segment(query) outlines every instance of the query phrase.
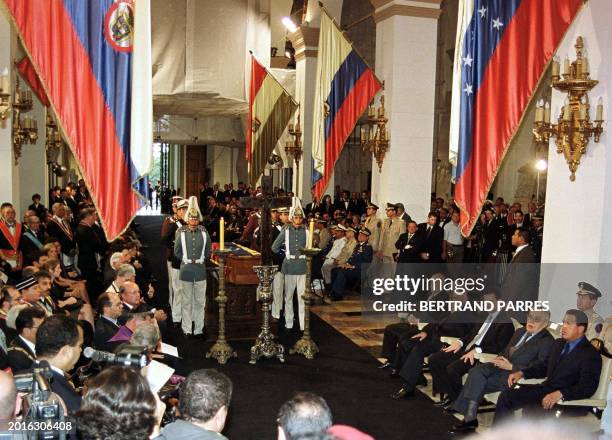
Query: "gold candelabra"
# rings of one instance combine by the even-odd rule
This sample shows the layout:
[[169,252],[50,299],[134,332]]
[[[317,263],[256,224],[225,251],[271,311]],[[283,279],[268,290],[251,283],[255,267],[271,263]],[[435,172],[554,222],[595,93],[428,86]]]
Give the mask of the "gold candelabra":
[[8,117],[8,113],[10,109],[10,80],[9,75],[8,68],[4,68],[0,76],[0,120],[4,121]]
[[28,90],[20,90],[20,82],[18,77],[16,77],[13,107],[13,145],[15,157],[15,165],[18,165],[18,161],[21,156],[22,146],[25,144],[35,144],[38,138],[37,120],[26,116],[22,118],[22,113],[27,113],[33,108],[33,101],[32,92]]
[[599,82],[590,78],[589,62],[584,50],[583,38],[579,36],[575,42],[576,60],[570,63],[569,57],[565,59],[562,73],[560,73],[560,61],[555,57],[552,64],[552,86],[556,89],[567,94],[556,125],[550,123],[550,104],[541,100],[537,103],[533,132],[535,140],[538,145],[548,146],[551,135],[555,140],[557,153],[563,154],[570,169],[570,180],[573,181],[582,156],[586,154],[588,142],[592,138],[598,144],[603,128],[603,104],[600,97],[596,108],[594,121],[590,121],[590,108],[588,93]]
[[371,104],[368,108],[367,124],[361,126],[361,143],[362,151],[372,153],[379,167],[379,172],[381,172],[385,155],[389,148],[389,136],[386,127],[388,120],[385,113],[384,100],[384,94],[380,99],[380,106],[376,109]]

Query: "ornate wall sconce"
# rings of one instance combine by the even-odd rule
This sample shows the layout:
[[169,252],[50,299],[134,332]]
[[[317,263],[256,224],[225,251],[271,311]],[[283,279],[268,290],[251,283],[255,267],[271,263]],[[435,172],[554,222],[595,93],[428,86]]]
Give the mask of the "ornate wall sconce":
[[0,76],[0,120],[4,121],[7,117],[10,109],[10,82],[8,68],[4,68]]
[[15,157],[15,165],[18,165],[18,161],[21,156],[22,146],[25,144],[35,144],[38,138],[37,120],[27,117],[21,118],[21,114],[29,112],[33,106],[33,99],[31,91],[23,91],[19,89],[20,82],[17,76],[13,106],[13,145]]
[[533,132],[536,143],[547,147],[551,136],[555,138],[557,153],[563,154],[570,169],[570,180],[573,181],[582,156],[586,153],[589,140],[593,138],[594,142],[598,143],[602,132],[603,116],[603,104],[600,97],[596,108],[594,121],[590,121],[590,108],[588,93],[599,82],[590,78],[589,73],[589,62],[584,52],[583,37],[578,37],[575,45],[577,57],[571,64],[569,58],[565,58],[563,72],[560,76],[560,62],[555,58],[552,65],[552,86],[556,89],[567,94],[563,108],[556,124],[550,124],[550,103],[540,100],[537,105]]
[[300,122],[300,110],[298,105],[297,116],[297,120],[296,124],[289,124],[288,129],[289,134],[294,137],[294,141],[287,141],[285,145],[285,152],[287,156],[292,157],[296,164],[296,186],[299,186],[299,163],[301,159],[303,151],[301,142],[302,132]]
[[385,155],[389,148],[389,138],[386,126],[388,120],[385,113],[384,100],[384,94],[380,99],[380,106],[376,109],[372,106],[368,107],[367,123],[361,127],[361,143],[362,151],[372,153],[379,167],[379,172],[381,172]]

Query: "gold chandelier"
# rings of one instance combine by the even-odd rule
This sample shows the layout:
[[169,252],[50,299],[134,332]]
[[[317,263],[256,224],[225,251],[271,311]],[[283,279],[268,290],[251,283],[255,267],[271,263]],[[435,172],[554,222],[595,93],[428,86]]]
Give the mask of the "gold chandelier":
[[384,100],[384,94],[380,99],[380,106],[376,109],[372,106],[368,107],[367,123],[361,126],[361,143],[362,151],[372,153],[379,167],[379,172],[381,172],[385,155],[389,148],[389,136],[386,127],[388,120],[385,113]]
[[22,113],[27,113],[33,108],[33,99],[31,91],[20,90],[20,82],[18,77],[16,77],[15,88],[15,92],[13,106],[13,146],[15,158],[15,165],[18,165],[18,161],[21,156],[22,146],[25,144],[35,144],[38,138],[37,120],[26,116],[22,118]]
[[547,147],[551,136],[555,138],[557,153],[563,154],[570,169],[570,180],[573,181],[582,156],[586,153],[589,139],[593,138],[594,142],[598,143],[602,132],[603,116],[603,106],[602,101],[600,97],[596,108],[594,121],[590,121],[590,107],[588,93],[599,82],[590,78],[589,62],[584,52],[583,38],[579,36],[575,44],[576,54],[576,60],[570,63],[569,57],[565,59],[562,75],[560,72],[560,64],[558,59],[554,59],[552,65],[552,86],[556,89],[567,94],[562,110],[558,118],[557,124],[550,124],[550,103],[540,100],[537,105],[533,132],[536,143]]

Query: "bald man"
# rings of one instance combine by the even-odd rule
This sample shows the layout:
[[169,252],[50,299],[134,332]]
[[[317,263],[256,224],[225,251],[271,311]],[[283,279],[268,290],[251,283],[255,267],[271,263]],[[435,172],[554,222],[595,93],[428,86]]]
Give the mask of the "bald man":
[[4,371],[0,370],[0,438],[5,438],[4,435],[9,433],[8,424],[9,421],[14,419],[16,411],[17,393],[14,381],[12,376]]

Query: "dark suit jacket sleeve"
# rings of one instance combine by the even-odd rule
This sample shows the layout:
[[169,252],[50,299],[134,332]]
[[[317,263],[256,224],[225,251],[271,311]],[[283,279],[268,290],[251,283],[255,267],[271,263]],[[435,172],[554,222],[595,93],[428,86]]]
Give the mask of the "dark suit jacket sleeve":
[[523,370],[523,375],[525,379],[538,378],[545,378],[549,370],[552,371],[554,366],[557,362],[560,356],[560,353],[565,343],[564,339],[556,339],[553,343],[550,349],[548,358],[547,362],[536,362],[532,364],[529,368]]
[[554,341],[553,338],[547,330],[542,330],[545,334],[539,335],[538,341],[535,341],[536,347],[534,347],[536,351],[536,356],[531,358],[530,360],[513,362],[513,372],[527,370],[538,364],[545,365],[550,354],[550,351]]
[[564,400],[573,400],[586,399],[592,396],[598,388],[602,365],[601,355],[590,345],[584,348],[579,360],[580,364],[580,374],[578,382],[570,386],[566,387],[560,389]]

